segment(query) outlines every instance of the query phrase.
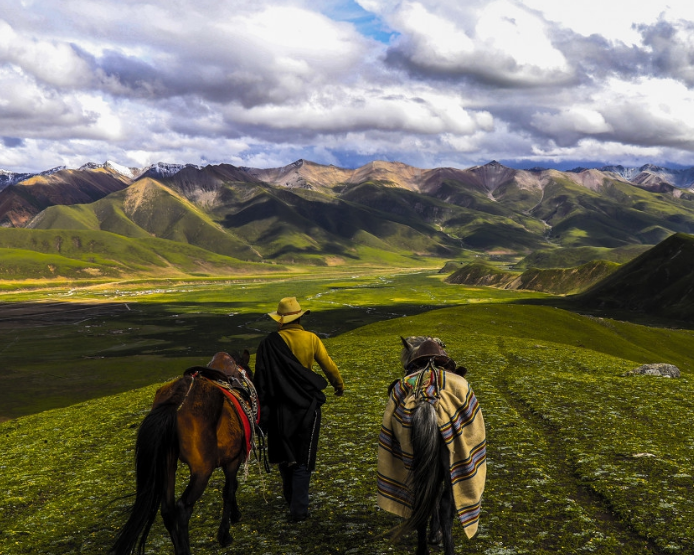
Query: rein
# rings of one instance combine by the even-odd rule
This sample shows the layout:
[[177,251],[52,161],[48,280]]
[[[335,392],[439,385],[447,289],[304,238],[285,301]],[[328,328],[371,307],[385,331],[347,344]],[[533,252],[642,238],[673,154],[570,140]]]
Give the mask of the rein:
[[177,408],[177,412],[181,410],[181,409],[192,389],[195,377],[199,375],[198,371],[193,372],[195,373],[190,374],[191,378],[191,381],[188,389],[186,393],[181,402]]

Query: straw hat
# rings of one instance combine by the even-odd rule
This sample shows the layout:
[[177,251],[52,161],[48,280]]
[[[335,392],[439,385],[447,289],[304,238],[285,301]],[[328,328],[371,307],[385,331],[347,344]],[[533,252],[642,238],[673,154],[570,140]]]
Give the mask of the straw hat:
[[268,314],[272,319],[282,324],[286,324],[298,319],[305,314],[310,313],[310,310],[302,310],[296,298],[297,297],[285,297],[279,301],[277,310]]

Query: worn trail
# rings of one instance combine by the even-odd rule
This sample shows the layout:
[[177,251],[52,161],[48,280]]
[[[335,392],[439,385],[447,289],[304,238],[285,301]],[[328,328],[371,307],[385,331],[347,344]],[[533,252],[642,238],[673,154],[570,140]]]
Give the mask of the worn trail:
[[[609,502],[582,483],[567,453],[565,438],[540,415],[514,395],[513,381],[524,378],[507,362],[488,370],[486,377],[477,386],[478,396],[482,397],[488,428],[490,479],[491,488],[487,500],[493,503],[488,508],[491,515],[507,515],[518,520],[523,533],[515,537],[510,536],[500,541],[519,552],[533,552],[531,546],[540,538],[543,550],[555,549],[559,552],[589,552],[658,555],[663,553],[656,545],[624,523],[610,509]],[[516,484],[513,491],[496,491],[494,485],[495,480]],[[499,341],[500,360],[512,359],[505,350],[503,340]],[[492,516],[492,526],[499,517]]]

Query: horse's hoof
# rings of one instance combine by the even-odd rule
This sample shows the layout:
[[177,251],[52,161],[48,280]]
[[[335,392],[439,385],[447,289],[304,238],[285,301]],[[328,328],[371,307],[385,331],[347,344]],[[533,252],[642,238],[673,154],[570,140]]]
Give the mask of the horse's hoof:
[[438,545],[442,543],[443,537],[442,531],[440,529],[435,532],[431,532],[429,536],[429,543],[436,545]]
[[219,534],[217,538],[219,543],[221,547],[228,547],[233,541],[233,537],[228,533],[224,534]]

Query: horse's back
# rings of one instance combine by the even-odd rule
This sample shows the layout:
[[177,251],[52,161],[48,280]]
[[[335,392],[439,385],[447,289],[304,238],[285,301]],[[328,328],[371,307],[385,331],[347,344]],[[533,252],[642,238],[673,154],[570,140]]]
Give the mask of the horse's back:
[[153,409],[165,404],[176,404],[177,406],[182,403],[190,387],[192,379],[190,376],[185,376],[168,382],[162,386],[156,391],[152,406]]

